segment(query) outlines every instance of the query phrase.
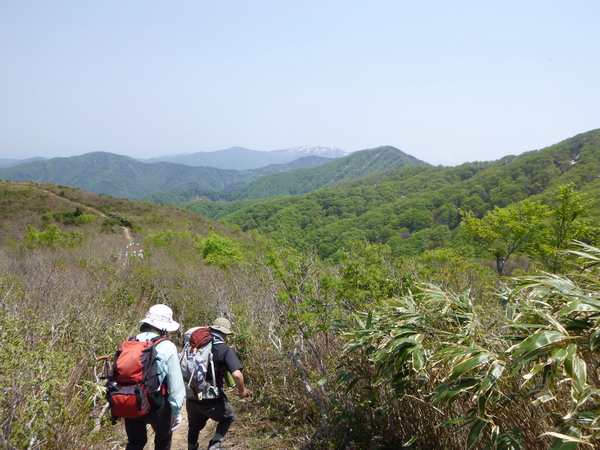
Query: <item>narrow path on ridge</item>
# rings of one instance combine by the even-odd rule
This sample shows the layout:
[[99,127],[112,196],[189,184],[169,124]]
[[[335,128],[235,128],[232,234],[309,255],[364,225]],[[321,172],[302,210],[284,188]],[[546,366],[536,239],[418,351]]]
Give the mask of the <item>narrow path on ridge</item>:
[[[77,202],[61,196],[53,192],[46,189],[40,188],[45,193],[58,198],[62,200],[61,201],[69,203],[81,208],[89,211],[106,219],[109,218],[106,214],[94,208],[82,203]],[[131,231],[128,227],[122,226],[123,232],[129,243],[134,242],[133,237]]]

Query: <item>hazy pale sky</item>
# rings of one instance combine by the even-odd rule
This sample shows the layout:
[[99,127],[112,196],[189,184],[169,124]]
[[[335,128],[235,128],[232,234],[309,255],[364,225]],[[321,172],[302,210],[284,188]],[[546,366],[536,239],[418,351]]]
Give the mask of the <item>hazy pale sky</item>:
[[490,160],[550,145],[600,126],[600,0],[410,1],[305,0],[296,2],[280,0],[188,0],[171,2],[150,0],[0,0],[0,158],[56,157],[103,151],[143,158],[174,154],[219,150],[235,146],[267,151],[309,144],[338,147],[350,152],[389,144],[432,164],[456,165],[468,161]]

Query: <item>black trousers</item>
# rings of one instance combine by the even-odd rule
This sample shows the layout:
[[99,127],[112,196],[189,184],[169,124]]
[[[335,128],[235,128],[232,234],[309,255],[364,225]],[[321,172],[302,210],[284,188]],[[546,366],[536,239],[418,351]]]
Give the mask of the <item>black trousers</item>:
[[162,406],[139,418],[131,419],[125,419],[125,427],[128,438],[128,443],[125,450],[142,450],[148,441],[147,434],[146,424],[150,424],[155,433],[155,450],[170,450],[172,441],[172,420],[171,405],[165,395]]
[[206,424],[209,418],[218,422],[215,435],[225,436],[235,418],[233,407],[224,394],[219,398],[199,401],[191,399],[186,399],[186,409],[188,417],[188,444],[193,445],[197,443],[199,434]]

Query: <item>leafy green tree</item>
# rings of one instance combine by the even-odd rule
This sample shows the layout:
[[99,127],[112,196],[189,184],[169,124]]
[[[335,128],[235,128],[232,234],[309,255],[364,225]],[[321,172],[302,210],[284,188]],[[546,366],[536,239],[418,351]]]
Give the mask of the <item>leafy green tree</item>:
[[241,250],[236,242],[225,237],[217,235],[212,229],[208,237],[199,244],[198,245],[201,249],[203,257],[208,264],[222,268],[226,268],[243,259]]
[[536,248],[536,254],[543,264],[545,268],[553,273],[557,273],[565,264],[565,254],[562,250],[566,249],[571,241],[576,240],[583,241],[598,235],[599,228],[590,226],[590,220],[582,217],[590,208],[591,201],[585,199],[583,194],[577,192],[574,184],[569,184],[558,187],[557,204],[550,212],[546,237]]
[[475,218],[472,212],[463,212],[464,216],[461,224],[471,239],[495,257],[497,271],[500,276],[504,275],[504,270],[507,260],[518,250],[538,239],[541,233],[543,221],[550,214],[548,207],[537,202],[526,200],[514,207],[508,208],[496,208],[488,213],[481,219]]
[[340,273],[330,280],[331,286],[334,290],[336,298],[342,301],[346,309],[353,311],[357,309],[361,309],[385,299],[398,295],[404,292],[402,284],[403,279],[391,253],[390,246],[383,244],[370,244],[363,241],[351,241],[346,244],[345,249],[338,251],[333,257]]
[[514,182],[508,182],[504,180],[501,180],[498,186],[490,190],[490,202],[497,207],[505,207],[511,204],[522,200],[527,196],[523,194],[522,187]]
[[446,225],[451,228],[455,228],[460,222],[460,214],[459,210],[454,203],[446,203],[436,210],[434,214],[435,219],[437,223],[442,225]]
[[473,194],[463,200],[460,205],[462,210],[471,211],[476,215],[481,215],[485,212],[486,204],[478,194]]
[[388,243],[392,249],[395,256],[413,256],[418,255],[429,249],[432,249],[444,245],[450,238],[451,234],[449,228],[445,225],[438,225],[431,228],[427,228],[409,234],[407,238],[403,239],[399,236],[395,236],[390,239]]

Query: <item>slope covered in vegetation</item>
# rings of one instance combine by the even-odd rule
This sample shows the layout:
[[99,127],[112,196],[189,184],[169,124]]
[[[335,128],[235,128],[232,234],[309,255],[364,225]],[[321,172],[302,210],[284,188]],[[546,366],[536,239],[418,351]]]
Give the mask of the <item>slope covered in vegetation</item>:
[[241,205],[252,204],[248,200],[262,199],[276,196],[297,195],[341,183],[345,181],[357,179],[371,174],[408,166],[427,164],[390,146],[386,146],[378,148],[356,152],[344,157],[332,160],[324,164],[292,170],[283,170],[268,174],[245,186],[227,192],[175,191],[155,194],[144,199],[158,203],[165,203],[184,207],[200,214],[214,218],[224,215],[224,211],[219,214],[214,213],[215,205],[211,202],[231,202],[219,205],[219,209],[228,212],[236,211]]
[[[365,240],[372,243],[388,243],[397,255],[417,254],[428,248],[437,247],[457,237],[457,227],[461,220],[460,210],[471,211],[479,218],[495,207],[504,207],[528,198],[541,199],[551,206],[557,185],[573,183],[578,190],[590,193],[594,200],[600,202],[598,174],[600,170],[600,130],[594,130],[574,137],[542,150],[528,152],[518,156],[507,156],[497,161],[468,163],[455,167],[435,167],[415,166],[373,175],[303,195],[270,199],[254,203],[224,216],[214,216],[247,230],[258,230],[262,233],[285,240],[299,248],[317,247],[320,256],[330,256],[349,239]],[[590,211],[591,216],[600,210],[597,204]]]
[[43,161],[38,161],[0,169],[0,179],[15,181],[28,181],[61,184],[103,194],[132,199],[137,199],[153,193],[172,189],[181,190],[197,189],[210,190],[223,190],[234,189],[256,179],[259,175],[248,172],[218,169],[206,167],[193,167],[168,163],[145,164],[128,157],[102,152],[95,152],[67,158],[54,158]]
[[[148,307],[159,302],[170,305],[183,328],[170,336],[181,347],[183,330],[223,315],[231,319],[237,332],[231,342],[243,361],[252,400],[239,406],[238,419],[226,444],[236,448],[429,449],[433,448],[548,449],[598,447],[600,390],[596,359],[600,333],[599,249],[591,245],[600,230],[587,220],[597,201],[590,182],[588,194],[575,188],[576,178],[569,184],[544,187],[537,198],[556,205],[551,210],[531,198],[492,210],[482,217],[464,215],[460,229],[467,237],[456,250],[454,241],[413,255],[395,256],[390,245],[350,239],[341,241],[332,258],[322,259],[310,248],[301,252],[254,233],[244,233],[178,208],[113,198],[58,185],[0,182],[0,393],[0,442],[8,448],[112,449],[123,444],[123,424],[111,425],[106,414],[101,377],[104,367],[94,359],[113,352],[121,340],[134,334]],[[494,266],[494,251],[506,243],[519,243],[518,251],[500,255],[515,264],[503,275]],[[456,177],[442,169],[414,168],[414,175],[429,174],[422,182]],[[585,162],[593,139],[581,141],[579,156],[563,173],[574,177],[578,162]],[[511,164],[485,163],[481,168],[499,170]],[[350,183],[353,188],[368,188],[373,180]]]

